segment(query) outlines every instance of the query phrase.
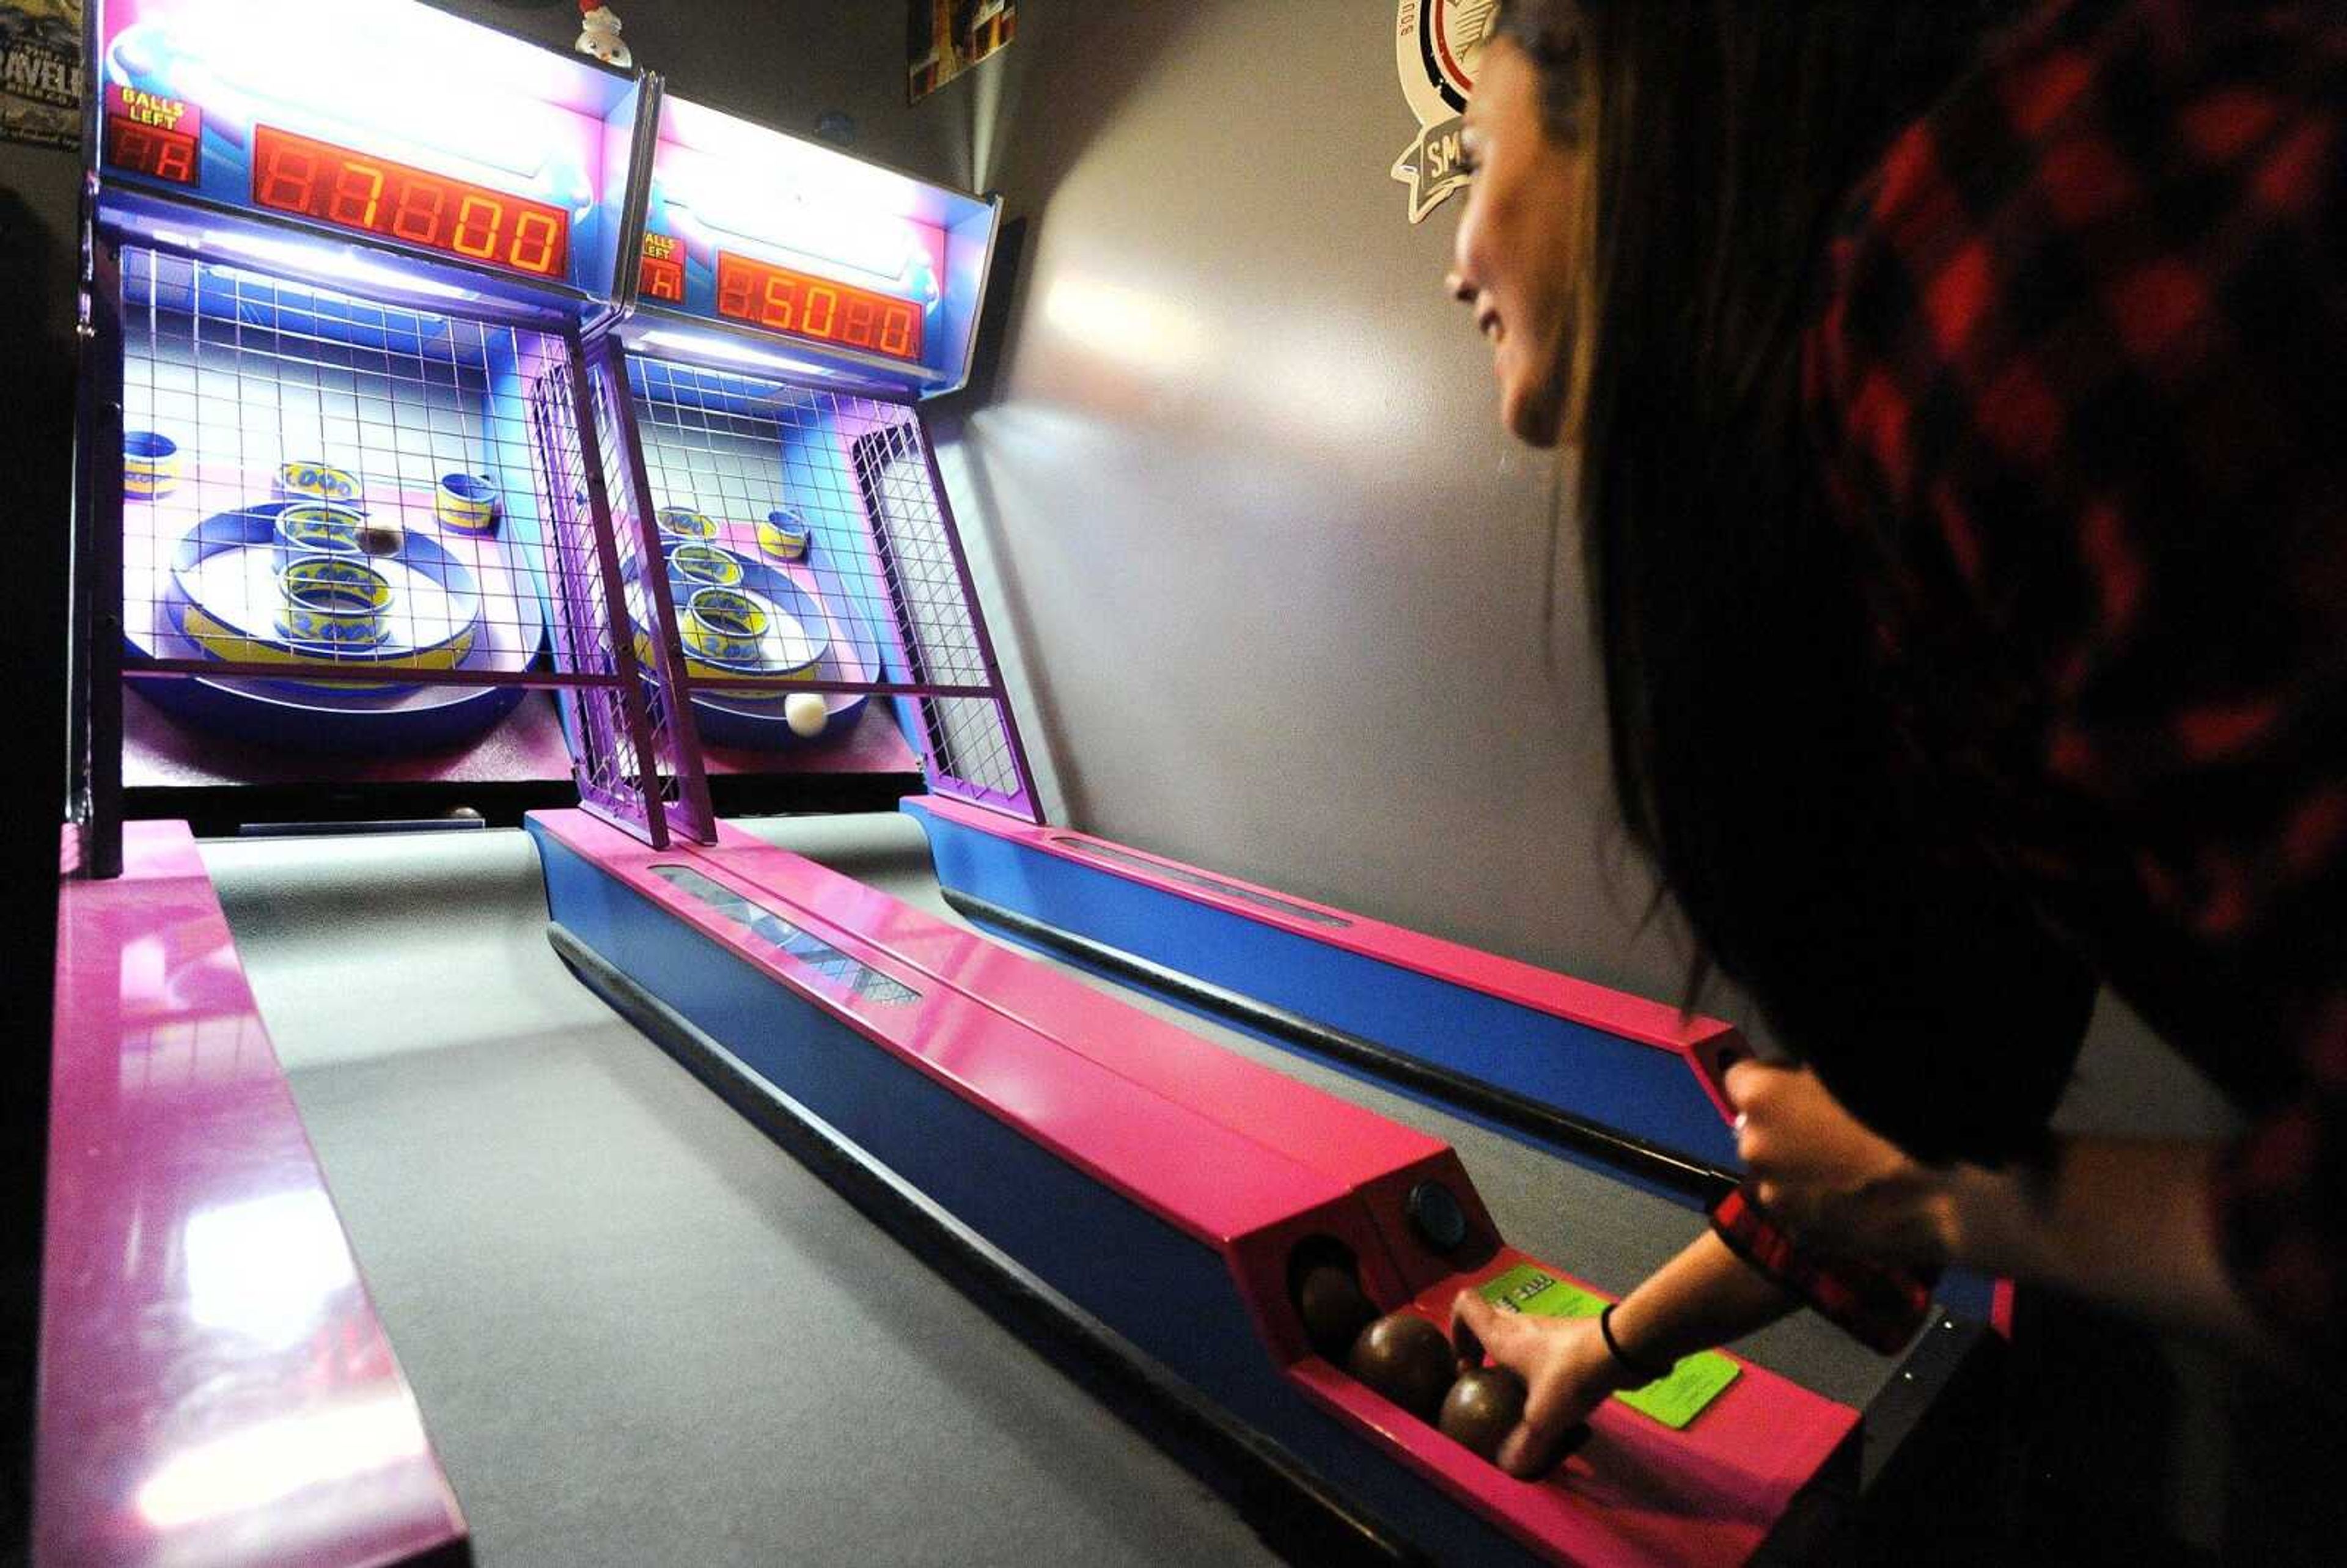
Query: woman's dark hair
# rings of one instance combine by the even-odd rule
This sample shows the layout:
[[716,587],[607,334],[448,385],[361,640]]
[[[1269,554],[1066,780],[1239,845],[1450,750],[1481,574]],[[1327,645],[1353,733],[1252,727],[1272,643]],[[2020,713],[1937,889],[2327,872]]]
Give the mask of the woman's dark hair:
[[[1803,423],[1800,348],[1831,226],[1846,197],[1899,130],[1952,87],[2012,7],[1952,0],[1759,4],[1733,0],[1505,0],[1498,30],[1539,67],[1550,134],[1592,138],[1593,246],[1579,407],[1578,514],[1608,705],[1614,787],[1628,835],[1650,856],[1698,940],[1688,1004],[1714,966],[1755,996],[1787,1044],[1809,1058],[1850,1109],[1918,1153],[2002,1158],[2023,1148],[2066,1073],[2070,1052],[2040,1049],[2047,1030],[2077,1036],[2085,1005],[2073,962],[2053,966],[2019,897],[1994,876],[1948,875],[1917,842],[1932,807],[1892,756],[1894,729],[1876,677],[1848,538],[1827,514]],[[2020,969],[2041,975],[2055,1019],[1977,1006]]]

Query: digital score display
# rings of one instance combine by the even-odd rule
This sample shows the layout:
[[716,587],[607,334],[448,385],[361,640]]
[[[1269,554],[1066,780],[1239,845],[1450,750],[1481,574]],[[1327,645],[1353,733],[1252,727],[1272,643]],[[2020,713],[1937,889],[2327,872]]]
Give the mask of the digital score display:
[[179,185],[196,185],[200,180],[203,111],[192,102],[117,83],[106,94],[103,116],[103,142],[106,161],[113,167]]
[[685,276],[680,242],[671,236],[647,234],[642,241],[640,276],[642,297],[655,301],[681,304],[685,301]]
[[108,114],[105,126],[107,160],[117,168],[180,184],[194,184],[198,177],[199,142],[194,136],[156,125],[140,123],[122,114]]
[[721,315],[805,339],[870,352],[902,360],[919,362],[923,347],[924,313],[918,303],[719,251],[717,272],[717,308]]
[[543,278],[568,277],[569,221],[565,210],[260,125],[252,132],[253,199],[258,206]]

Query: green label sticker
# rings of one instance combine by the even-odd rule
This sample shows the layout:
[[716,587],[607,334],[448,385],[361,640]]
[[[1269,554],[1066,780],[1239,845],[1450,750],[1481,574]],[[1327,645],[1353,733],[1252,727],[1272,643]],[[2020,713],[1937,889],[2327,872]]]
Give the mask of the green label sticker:
[[[1716,1351],[1703,1351],[1679,1360],[1668,1376],[1645,1388],[1614,1395],[1621,1402],[1674,1430],[1683,1430],[1728,1387],[1741,1372],[1736,1361]],[[1484,1299],[1501,1309],[1553,1317],[1594,1317],[1609,1304],[1604,1298],[1571,1286],[1539,1268],[1517,1265],[1478,1287]]]

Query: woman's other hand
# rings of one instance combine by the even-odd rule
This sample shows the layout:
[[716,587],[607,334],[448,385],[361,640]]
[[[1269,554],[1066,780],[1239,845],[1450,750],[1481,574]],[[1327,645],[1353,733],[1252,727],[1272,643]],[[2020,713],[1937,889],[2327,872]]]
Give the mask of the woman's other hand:
[[1753,1180],[1753,1194],[1765,1210],[1809,1247],[1888,1262],[1935,1267],[1948,1262],[1952,1247],[1952,1207],[1949,1173],[1917,1162],[1854,1119],[1809,1071],[1747,1061],[1729,1068],[1724,1085],[1737,1111],[1737,1147]]

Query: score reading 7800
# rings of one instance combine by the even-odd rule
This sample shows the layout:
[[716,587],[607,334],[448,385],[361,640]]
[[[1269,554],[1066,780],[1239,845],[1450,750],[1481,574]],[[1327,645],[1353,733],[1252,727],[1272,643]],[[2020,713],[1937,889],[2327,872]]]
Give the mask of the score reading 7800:
[[263,126],[256,126],[252,144],[252,198],[257,205],[535,276],[559,279],[568,272],[569,216],[563,210]]

